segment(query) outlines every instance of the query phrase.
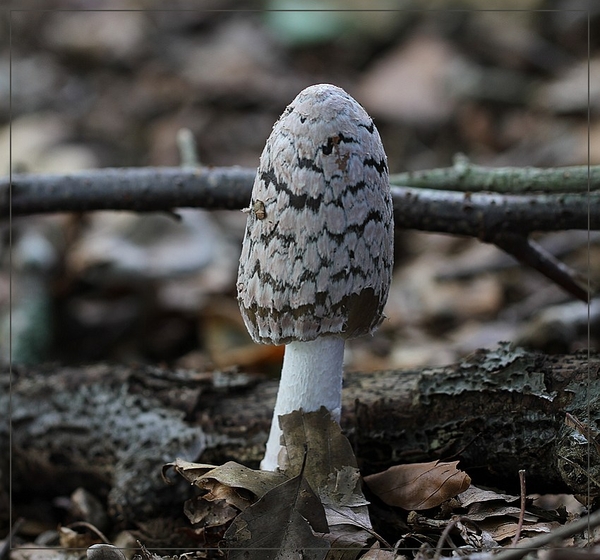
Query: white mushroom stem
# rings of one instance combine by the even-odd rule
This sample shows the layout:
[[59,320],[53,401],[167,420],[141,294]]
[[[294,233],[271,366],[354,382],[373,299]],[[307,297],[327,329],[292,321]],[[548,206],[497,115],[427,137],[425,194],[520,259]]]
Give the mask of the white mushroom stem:
[[278,420],[279,416],[301,409],[305,412],[317,411],[324,405],[330,412],[332,417],[339,423],[341,412],[342,374],[343,368],[344,338],[329,335],[309,342],[292,342],[286,345],[280,383],[270,432],[266,447],[265,456],[261,463],[261,470],[275,471],[278,466],[278,456],[281,449],[280,439],[282,434]]

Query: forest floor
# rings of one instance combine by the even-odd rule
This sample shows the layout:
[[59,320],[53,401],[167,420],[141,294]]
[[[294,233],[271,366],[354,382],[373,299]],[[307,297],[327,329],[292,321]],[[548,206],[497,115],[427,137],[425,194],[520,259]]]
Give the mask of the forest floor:
[[[476,2],[464,0],[450,10],[439,2],[409,2],[405,10],[346,10],[348,2],[329,0],[334,11],[286,12],[283,0],[265,0],[258,11],[243,11],[235,0],[197,2],[191,11],[184,1],[171,3],[168,10],[151,10],[140,1],[120,2],[118,11],[85,11],[72,0],[47,0],[45,10],[2,11],[4,34],[10,26],[10,47],[0,51],[0,89],[11,95],[0,96],[0,134],[12,147],[0,155],[0,173],[60,173],[104,167],[179,166],[182,162],[177,138],[182,128],[192,132],[200,165],[256,167],[266,139],[279,115],[302,88],[319,82],[341,85],[367,109],[381,133],[391,173],[450,167],[457,153],[482,166],[548,167],[600,163],[600,91],[599,10],[577,11],[573,1],[529,0],[495,11],[476,10]],[[0,270],[0,358],[29,367],[109,363],[143,367],[156,365],[174,371],[276,376],[281,366],[282,347],[254,345],[244,329],[235,298],[235,282],[246,217],[242,212],[183,210],[179,222],[166,213],[104,212],[21,217],[2,223],[2,266]],[[357,372],[427,368],[458,363],[480,348],[498,349],[503,340],[530,351],[570,354],[600,347],[599,317],[535,271],[524,268],[494,246],[472,239],[396,229],[395,268],[384,322],[374,336],[349,342],[345,357],[345,370]],[[535,234],[539,242],[597,286],[600,282],[600,239],[596,232],[568,231]],[[44,531],[54,531],[75,499],[70,495],[45,497],[43,523],[32,516],[18,532],[19,543],[42,543]],[[0,515],[0,536],[9,533],[8,517]],[[577,516],[582,509],[568,498],[569,515]],[[0,465],[4,490],[7,486],[7,463]],[[25,558],[13,551],[12,560]]]

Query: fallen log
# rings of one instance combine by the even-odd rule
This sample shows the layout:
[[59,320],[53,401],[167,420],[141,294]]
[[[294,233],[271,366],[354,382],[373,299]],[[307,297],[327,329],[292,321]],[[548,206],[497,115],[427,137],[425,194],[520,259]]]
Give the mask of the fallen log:
[[[263,455],[278,381],[238,372],[201,372],[164,369],[152,366],[114,366],[102,364],[83,367],[45,366],[13,369],[11,389],[8,372],[0,375],[0,467],[2,488],[8,487],[8,404],[11,391],[13,497],[34,494],[47,497],[65,495],[82,486],[107,501],[111,515],[126,522],[151,517],[171,507],[179,508],[189,489],[165,486],[160,477],[161,466],[177,457],[219,464],[231,459],[255,468]],[[460,459],[460,466],[476,483],[518,493],[518,470],[526,469],[528,492],[586,494],[589,482],[592,496],[600,495],[600,457],[596,426],[600,420],[600,356],[576,355],[548,356],[502,346],[496,351],[480,351],[457,365],[408,371],[356,372],[346,374],[342,425],[353,446],[363,475],[373,473],[398,463]]]

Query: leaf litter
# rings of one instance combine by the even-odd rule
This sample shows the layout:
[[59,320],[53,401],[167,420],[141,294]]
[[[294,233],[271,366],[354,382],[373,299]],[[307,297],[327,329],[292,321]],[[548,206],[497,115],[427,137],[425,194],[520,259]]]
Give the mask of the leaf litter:
[[[473,486],[468,474],[458,468],[458,461],[395,465],[385,471],[362,477],[349,441],[327,411],[323,408],[315,412],[296,411],[279,418],[283,433],[282,467],[279,472],[254,470],[234,462],[228,462],[220,466],[187,462],[179,459],[164,466],[164,472],[172,468],[199,490],[199,495],[185,502],[184,512],[197,535],[205,544],[227,552],[229,558],[260,559],[306,558],[315,560],[433,558],[435,548],[447,543],[455,553],[468,554],[484,551],[497,551],[509,545],[519,530],[522,539],[551,531],[567,521],[566,511],[541,509],[528,498],[526,511],[521,511],[519,497]],[[382,510],[401,520],[391,532],[382,522]],[[363,481],[367,489],[367,496],[363,490]],[[518,528],[522,516],[522,528]]]
[[[585,109],[587,105],[585,93],[585,87],[573,87],[577,80],[563,71],[569,63],[565,66],[565,62],[557,63],[563,53],[568,51],[572,55],[577,54],[577,43],[582,42],[585,46],[585,33],[577,33],[577,29],[582,29],[581,24],[585,25],[585,18],[577,18],[573,20],[568,18],[558,17],[551,21],[551,18],[545,18],[546,24],[540,21],[538,27],[535,19],[531,19],[531,15],[528,13],[525,27],[532,28],[532,32],[527,41],[514,41],[512,32],[515,26],[511,24],[499,24],[494,21],[490,22],[488,13],[475,11],[459,26],[455,28],[459,30],[460,38],[456,38],[459,44],[466,37],[472,37],[475,31],[482,40],[475,48],[475,56],[470,56],[471,59],[478,60],[477,54],[490,58],[486,64],[486,71],[488,66],[492,69],[501,68],[508,64],[524,72],[523,60],[529,61],[525,66],[539,69],[543,67],[541,79],[538,72],[531,73],[533,80],[540,84],[533,83],[534,90],[538,90],[539,95],[534,95],[532,108],[540,107],[544,109],[542,119],[533,119],[529,110],[529,104],[525,105],[508,103],[503,103],[509,108],[501,110],[497,119],[495,114],[489,107],[489,101],[479,99],[475,86],[471,89],[467,97],[467,102],[462,104],[456,115],[457,121],[450,119],[450,126],[454,128],[458,127],[459,131],[463,130],[462,135],[463,143],[466,142],[467,151],[480,158],[486,158],[493,165],[507,164],[518,165],[522,162],[529,164],[544,164],[548,161],[554,164],[561,164],[570,163],[571,158],[580,159],[586,154],[578,153],[587,146],[587,142],[575,142],[579,137],[580,133],[587,138],[590,133],[587,126],[579,126],[576,121],[574,126],[564,127],[564,114],[571,118],[585,119]],[[155,127],[157,110],[148,110],[148,108],[140,107],[140,103],[131,103],[131,99],[138,97],[136,96],[115,94],[122,81],[118,74],[122,74],[127,64],[116,64],[117,75],[114,74],[114,63],[112,67],[108,66],[100,67],[107,75],[109,79],[107,83],[110,87],[105,88],[106,92],[99,92],[103,98],[110,98],[110,103],[98,104],[98,110],[84,111],[86,119],[75,126],[75,121],[68,125],[84,131],[95,130],[94,137],[99,134],[100,141],[99,145],[113,146],[115,138],[121,139],[125,138],[129,139],[131,135],[124,133],[129,130],[138,130],[138,125],[132,125],[132,113],[145,113],[143,125],[149,134],[140,134],[136,135],[141,141],[150,143],[150,155],[146,156],[147,147],[139,148],[126,141],[127,149],[137,150],[138,153],[144,153],[145,157],[150,157],[151,164],[165,164],[164,160],[155,158],[159,150],[158,143],[165,144],[163,139],[165,126]],[[52,48],[47,51],[56,55],[65,54],[67,48],[78,56],[70,57],[78,62],[80,55],[87,60],[90,55],[85,52],[92,52],[100,55],[99,59],[107,59],[101,55],[107,50],[112,54],[108,58],[109,63],[116,58],[125,61],[127,54],[131,48],[131,37],[135,37],[136,47],[133,51],[139,51],[143,35],[137,27],[145,25],[145,19],[137,16],[132,23],[131,18],[126,18],[129,26],[133,26],[135,33],[121,33],[120,37],[126,37],[126,45],[119,42],[111,41],[115,33],[107,35],[103,34],[101,38],[106,44],[99,44],[96,34],[81,35],[79,32],[82,27],[77,25],[68,25],[61,18],[43,19],[45,26],[48,22],[47,33],[31,33],[31,27],[27,35],[45,38]],[[247,105],[255,109],[253,101],[254,97],[261,98],[266,89],[268,102],[274,105],[273,98],[277,97],[277,102],[289,97],[289,89],[297,89],[297,76],[286,76],[286,80],[281,81],[280,70],[280,64],[269,63],[265,69],[252,63],[250,67],[255,71],[249,73],[256,78],[250,81],[250,87],[243,81],[243,87],[239,88],[239,78],[236,83],[239,90],[239,97],[243,100],[249,100]],[[204,160],[219,164],[239,163],[242,156],[242,161],[254,162],[254,154],[247,155],[249,148],[243,147],[240,151],[240,144],[236,142],[231,142],[231,138],[240,135],[215,132],[211,124],[210,132],[207,136],[210,141],[206,142],[202,150]],[[414,273],[417,278],[417,285],[422,285],[424,290],[428,290],[429,295],[445,293],[445,300],[437,305],[432,311],[426,311],[434,307],[431,303],[425,307],[424,318],[420,321],[420,325],[427,325],[433,322],[430,318],[443,317],[446,309],[451,308],[453,315],[460,316],[472,301],[472,295],[475,291],[469,283],[466,294],[459,297],[447,288],[449,284],[458,284],[454,281],[436,284],[433,289],[424,283],[421,269],[418,274]],[[189,87],[180,87],[179,76],[173,73],[154,73],[142,72],[132,76],[127,76],[127,91],[131,90],[131,83],[135,86],[133,92],[144,91],[154,81],[171,86],[175,83],[179,87],[167,87],[169,94],[165,99],[164,86],[156,88],[156,93],[146,93],[147,98],[146,103],[151,103],[148,107],[158,102],[169,103],[174,91],[178,91],[185,96],[189,95]],[[415,340],[407,336],[402,336],[402,346],[395,349],[393,353],[397,365],[408,359],[407,355],[414,362],[416,354],[424,361],[434,356],[439,360],[450,360],[455,358],[442,356],[441,346],[437,342],[433,336],[423,337],[417,345]],[[421,58],[425,57],[429,62],[439,60],[426,58],[426,54],[431,52],[432,46],[440,41],[431,32],[431,26],[425,25],[426,32],[432,37],[428,40],[424,39],[419,35],[416,39],[407,40],[405,49],[389,49],[390,56],[385,63],[393,64],[394,70],[400,68],[402,62],[406,66],[407,59],[418,54],[417,48],[421,50]],[[500,308],[502,300],[498,300],[498,295],[514,291],[516,286],[520,292],[519,297],[532,296],[531,300],[536,300],[535,307],[540,307],[540,298],[535,283],[526,284],[514,270],[510,272],[511,282],[503,281],[504,289],[499,286],[490,285],[487,290],[489,293],[487,298],[489,302],[487,308],[491,314],[495,305]],[[431,157],[438,157],[431,165],[440,163],[438,155],[434,155],[433,147],[423,143],[420,134],[413,134],[415,141],[408,143],[408,150],[402,141],[400,144],[404,153],[399,161],[392,156],[392,161],[397,161],[397,166],[401,167],[407,163],[413,166],[424,163],[430,164]],[[231,36],[240,36],[239,29],[239,20],[234,21],[233,24],[238,33],[224,32],[231,28],[232,24],[219,16],[219,22],[225,22],[215,30],[215,41],[206,41],[206,47],[210,49],[210,57],[217,57],[221,63],[221,54],[226,58],[230,51]],[[86,77],[66,73],[71,70],[58,56],[58,62],[52,57],[48,59],[45,52],[43,59],[45,72],[36,74],[36,83],[47,83],[42,76],[48,72],[56,76],[49,83],[59,83],[68,76],[77,83],[88,84]],[[214,93],[225,92],[231,94],[230,72],[223,73],[222,69],[229,65],[218,63],[210,66],[216,69],[217,73],[223,74],[225,81],[216,81],[211,73],[211,80],[201,82],[208,87],[202,87],[200,93],[201,98],[198,103],[202,111],[210,110],[203,102],[206,97],[220,98]],[[477,333],[478,343],[473,342],[473,335],[469,335],[466,329],[456,329],[451,335],[452,346],[451,351],[457,353],[457,347],[462,348],[475,345],[481,345],[481,336],[485,326],[485,322],[481,320],[481,309],[478,315],[470,318],[469,324],[472,331]],[[181,40],[174,31],[178,26],[174,27],[172,23],[163,27],[171,34],[178,48],[173,53],[171,49],[164,51],[168,57],[175,57],[179,63],[170,67],[179,68],[187,75],[194,70],[187,61],[197,59],[197,57],[182,56],[180,53],[190,52],[188,48],[182,48],[180,44]],[[423,518],[425,514],[429,520],[435,515],[441,515],[440,522],[446,523],[449,515],[454,511],[471,510],[465,504],[455,510],[456,506],[439,506],[440,511],[431,513],[423,512]],[[54,88],[50,87],[43,88],[35,87],[34,95],[37,90],[37,98],[32,98],[30,93],[26,99],[28,104],[38,107],[46,106],[41,96],[53,95]],[[534,61],[527,56],[531,51],[531,46],[541,36],[554,38],[544,47],[541,43],[535,49],[543,48],[548,56],[539,57]],[[378,77],[376,72],[377,66],[372,64],[366,65],[364,57],[360,56],[360,61],[371,72],[365,72],[365,76],[361,81],[363,89],[367,89],[368,84]],[[228,505],[236,499],[236,495],[240,496],[238,505],[244,505],[244,488],[232,487],[229,495],[229,501],[225,498],[214,498],[211,503],[217,505],[219,499],[224,499]],[[205,18],[204,13],[200,11],[196,14],[187,12],[185,16],[196,27],[209,28],[214,24],[209,21],[208,23],[199,18]],[[398,22],[385,13],[384,18],[389,24],[387,34],[393,33],[399,36],[393,40],[405,41],[405,33],[398,33]],[[489,134],[489,128],[484,124],[491,114],[496,122],[502,123],[501,135]],[[241,129],[236,127],[235,131],[249,129],[249,136],[254,139],[257,135],[256,119],[235,119],[241,123],[250,122],[252,126]],[[79,47],[71,40],[56,42],[56,37],[64,37],[74,33],[79,33],[84,43]],[[107,106],[112,106],[115,99],[125,100],[127,107],[118,111],[108,111],[102,110]],[[502,38],[510,39],[512,55],[507,57],[504,47],[489,47],[495,44],[503,44],[497,41]],[[111,19],[111,25],[102,27],[103,29],[122,28],[120,22],[124,20],[121,14],[117,14],[116,19]],[[52,142],[59,142],[69,138],[69,129],[67,133],[55,134],[50,133],[49,137]],[[425,116],[431,119],[439,110],[439,104],[430,103]],[[491,329],[485,329],[486,332],[492,332],[493,342],[496,342],[501,322],[494,322]],[[436,64],[416,66],[427,74],[436,78],[435,71],[431,72],[436,66]],[[215,484],[215,489],[210,491],[215,496],[222,496],[220,488],[226,493],[229,487],[225,484]],[[576,77],[585,79],[586,60],[581,59],[581,64],[573,66],[578,70],[584,70],[583,74],[578,73]],[[480,264],[482,260],[473,258],[473,254],[469,249],[461,254],[469,257],[465,261],[472,263],[476,262]],[[559,89],[563,90],[566,86],[570,86],[571,90],[584,95],[559,95]],[[451,268],[456,271],[457,254],[450,254],[446,261],[451,264]],[[24,100],[17,94],[17,103],[21,107],[17,107],[18,117],[22,118]],[[397,103],[399,98],[406,93],[405,90],[399,91],[393,90],[391,100]],[[533,304],[530,300],[519,299],[515,305],[523,309],[528,306],[523,304],[523,300],[527,304]],[[258,126],[268,130],[272,123],[270,117],[266,114],[266,124]],[[369,18],[369,13],[360,13],[356,20],[362,22]],[[342,71],[337,63],[329,66],[336,68],[340,75],[344,75],[346,67],[342,65]],[[257,51],[261,53],[268,52],[270,56],[276,49],[262,48]],[[285,88],[272,88],[271,86],[274,82],[287,84]],[[44,127],[37,126],[41,113],[32,116],[38,119],[33,127],[37,131]],[[34,60],[24,60],[17,60],[19,69],[24,63],[31,64]],[[401,512],[396,508],[389,508],[400,517],[406,517],[405,513]],[[33,171],[39,170],[40,163],[26,166]],[[528,2],[528,7],[535,8],[540,6],[541,2]],[[379,24],[375,26],[377,38],[381,38],[381,27]],[[31,142],[24,143],[26,152],[32,153]],[[463,72],[455,70],[451,70],[459,79],[464,77]],[[474,85],[485,84],[487,80],[470,80]],[[399,317],[396,323],[391,323],[398,328],[405,325]],[[165,119],[167,123],[175,122],[173,117],[167,113]],[[397,291],[405,291],[405,284],[398,282]],[[251,353],[248,348],[243,348],[248,360],[257,358],[247,356]],[[553,142],[547,143],[547,138],[560,138],[561,142]],[[407,15],[403,12],[397,12],[395,17],[407,18]],[[87,87],[81,88],[82,92],[93,91],[94,87],[90,85],[91,89]],[[192,122],[200,120],[195,111],[192,115]],[[573,342],[569,337],[568,342],[572,348],[577,346],[577,341]],[[123,150],[112,147],[110,151],[121,154]],[[240,363],[240,353],[232,361],[232,363]],[[69,108],[73,104],[67,103],[54,104]],[[98,336],[95,332],[95,340],[94,349],[98,348]],[[66,14],[72,22],[74,16],[78,16],[82,14]],[[415,313],[405,313],[406,316],[414,320]],[[443,346],[444,352],[449,352],[448,341]],[[83,345],[70,343],[70,348],[78,348]],[[591,133],[597,135],[600,129],[596,126]],[[433,236],[426,237],[431,246],[436,241],[431,241]],[[175,114],[178,118],[179,103],[175,103],[176,110]],[[105,121],[106,115],[113,115],[113,120]],[[147,130],[149,122],[157,131]],[[46,151],[39,149],[32,152],[42,154]],[[180,297],[179,299],[188,302],[192,300],[188,297],[184,298]],[[490,517],[490,523],[498,523],[496,519]],[[455,137],[442,134],[441,138],[453,138]],[[85,66],[90,76],[96,75]],[[435,260],[441,261],[440,255],[435,254]],[[102,113],[102,122],[98,118],[98,112]],[[106,313],[105,317],[111,317],[115,313]],[[550,331],[556,336],[556,326]],[[414,262],[406,269],[414,269]],[[593,59],[591,63],[597,66],[597,60]],[[379,558],[379,553],[386,552],[379,550],[375,557]],[[430,101],[431,95],[422,97]],[[578,146],[575,154],[572,145]],[[445,157],[444,149],[438,151]],[[111,165],[115,165],[120,162],[111,161]],[[366,363],[372,363],[373,356],[369,356],[370,361]],[[482,24],[483,18],[488,18],[486,27],[484,19]],[[534,329],[538,334],[538,340],[540,328]],[[555,32],[546,30],[546,25]],[[124,157],[130,159],[135,156],[130,155]],[[132,68],[138,69],[138,65],[134,64]],[[552,557],[558,558],[558,551]],[[337,53],[339,49],[333,49],[332,52]],[[225,120],[221,115],[217,120]],[[502,507],[498,501],[498,511]],[[180,28],[187,30],[188,26],[184,26]],[[257,57],[259,62],[265,58]],[[93,62],[92,66],[97,66],[97,62]],[[415,147],[416,143],[419,147],[418,152]],[[159,60],[159,67],[164,61]],[[408,25],[404,22],[402,29]],[[486,138],[494,138],[492,142]],[[81,167],[89,167],[89,163]],[[492,498],[485,500],[494,502]],[[541,143],[536,137],[542,138]],[[337,37],[333,32],[331,37]],[[414,36],[409,33],[409,39]],[[600,142],[594,144],[600,147]],[[465,34],[464,29],[470,30]],[[40,30],[36,26],[32,29]],[[573,106],[573,99],[577,100]],[[536,342],[540,346],[543,342]],[[192,73],[199,75],[198,71]],[[413,330],[415,326],[409,325]],[[438,138],[439,134],[432,137]],[[191,81],[197,82],[197,78]],[[394,315],[392,309],[390,315]],[[442,149],[445,144],[441,143]],[[573,111],[578,112],[571,115]],[[562,51],[566,46],[567,50]],[[265,74],[268,79],[265,81]],[[471,71],[466,73],[471,75]],[[30,85],[35,85],[33,81]],[[405,116],[410,114],[405,112]],[[114,115],[118,115],[115,120]],[[576,552],[572,552],[574,557]],[[521,313],[520,317],[525,316]],[[494,18],[498,16],[495,13]],[[115,135],[115,126],[117,131]],[[462,52],[465,50],[458,49]],[[569,104],[568,108],[565,103]],[[393,109],[398,112],[397,108]],[[497,506],[493,505],[492,509]],[[565,232],[569,234],[573,232]]]
[[458,461],[447,463],[434,461],[432,462],[392,466],[388,470],[365,477],[365,482],[374,493],[387,504],[409,510],[422,510],[437,507],[447,500],[468,489],[471,482],[470,476],[456,468]]

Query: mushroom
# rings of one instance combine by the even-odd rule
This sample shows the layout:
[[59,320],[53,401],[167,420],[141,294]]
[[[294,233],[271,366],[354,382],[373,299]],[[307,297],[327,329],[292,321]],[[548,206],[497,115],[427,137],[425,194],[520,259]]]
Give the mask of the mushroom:
[[326,83],[309,87],[299,93],[275,124],[263,150],[254,184],[240,260],[237,284],[239,306],[247,329],[255,342],[286,345],[279,389],[262,469],[276,471],[281,447],[278,416],[300,409],[308,413],[325,406],[338,422],[341,412],[342,372],[345,340],[371,333],[381,324],[390,286],[393,258],[393,212],[386,157],[378,131],[366,111],[341,88]]

